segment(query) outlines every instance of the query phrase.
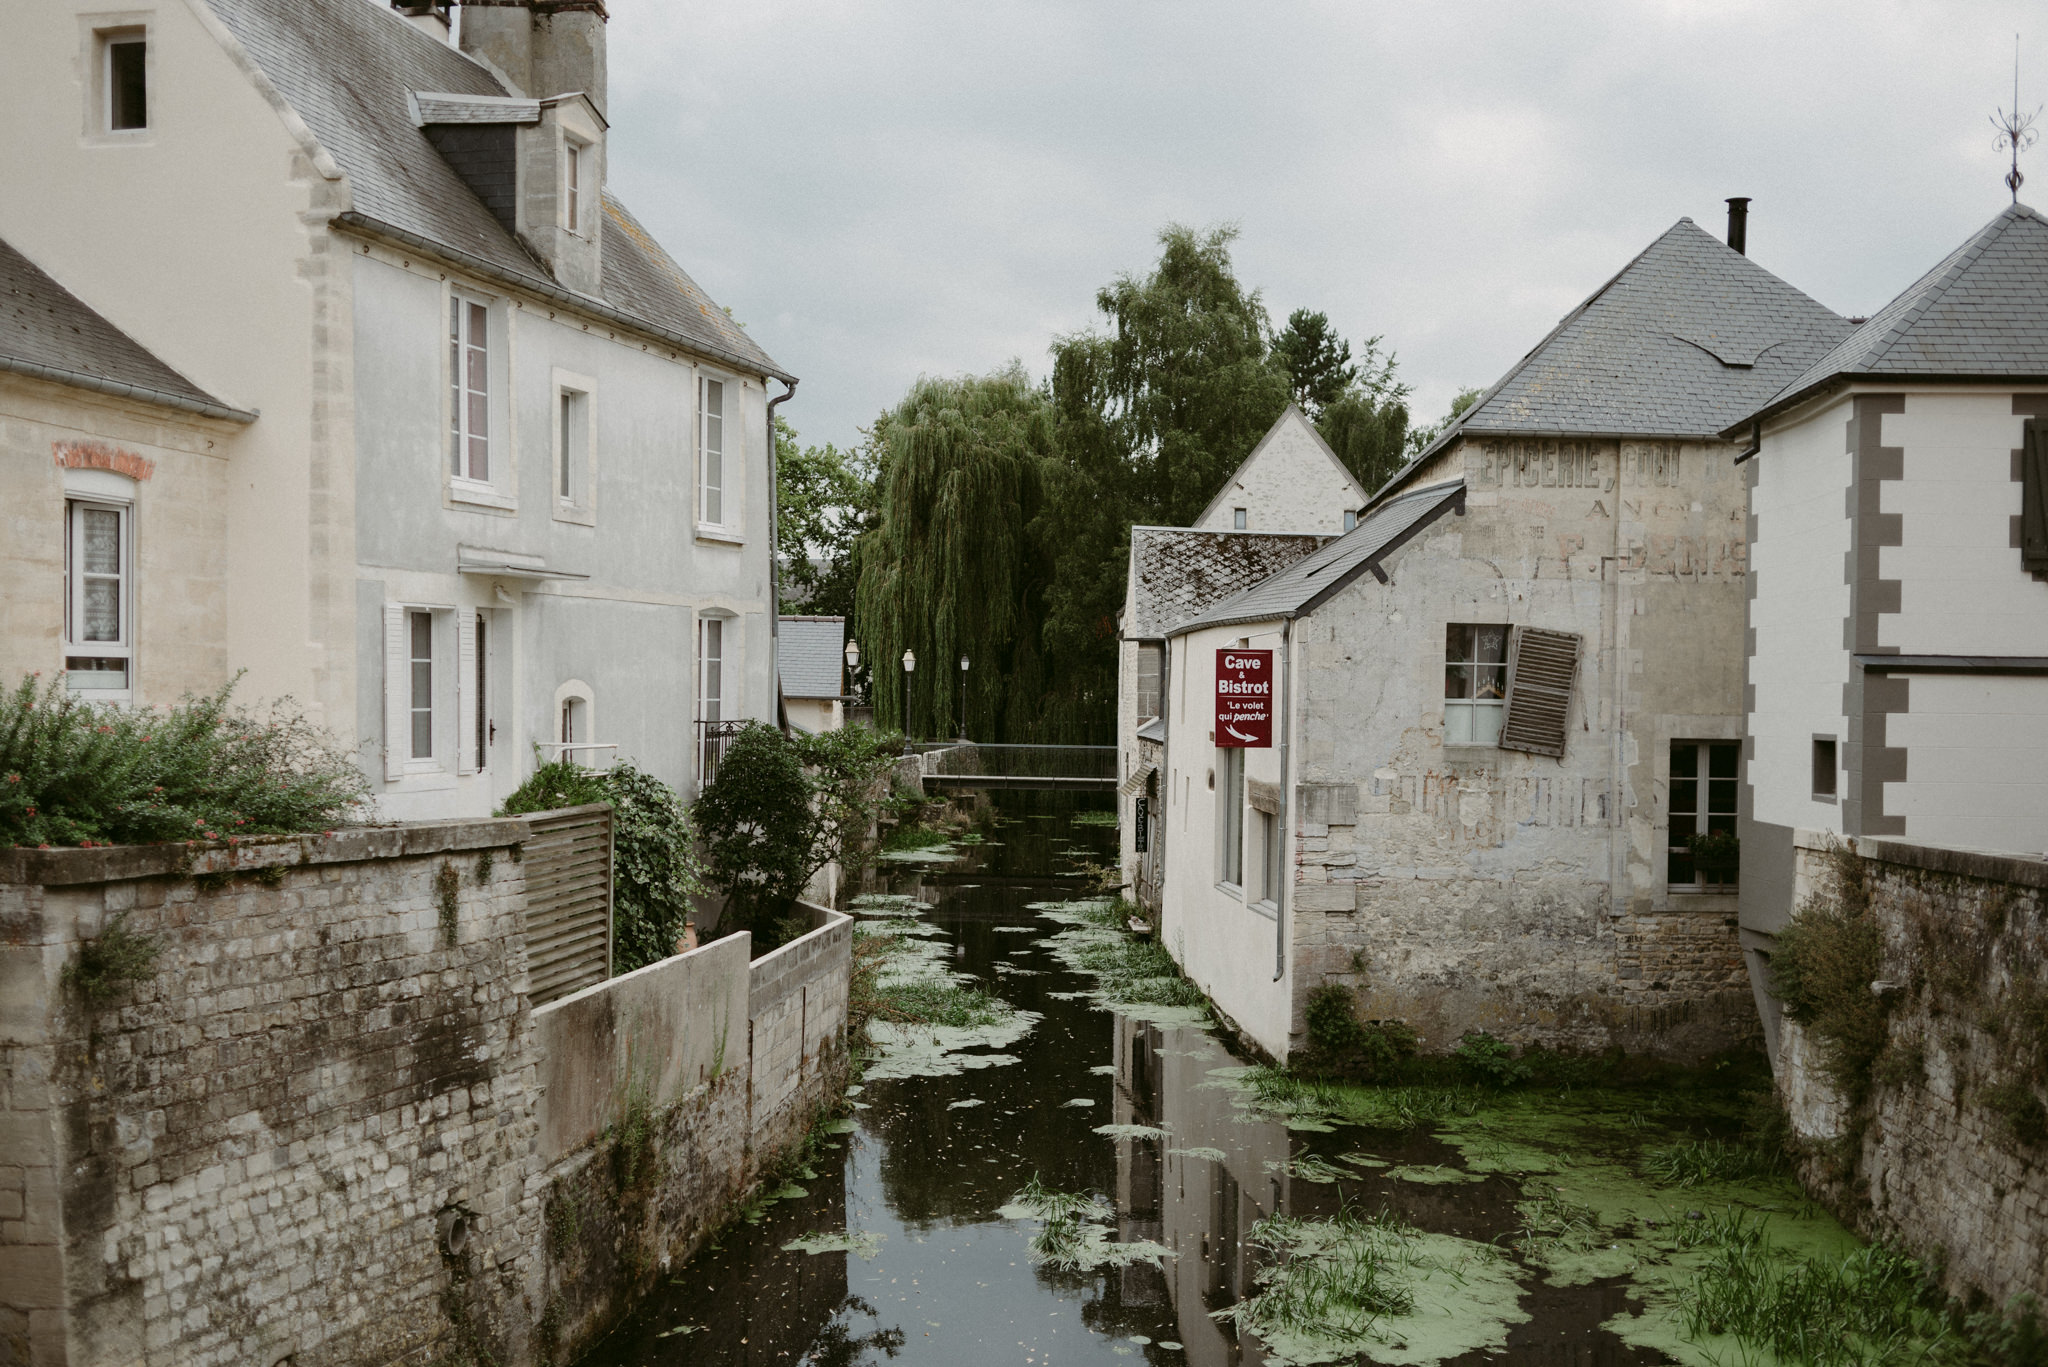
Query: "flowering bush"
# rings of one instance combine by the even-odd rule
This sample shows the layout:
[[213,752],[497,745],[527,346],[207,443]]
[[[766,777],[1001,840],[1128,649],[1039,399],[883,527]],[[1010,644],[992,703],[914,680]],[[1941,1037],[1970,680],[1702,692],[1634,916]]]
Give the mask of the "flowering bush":
[[0,698],[0,845],[55,846],[229,840],[260,834],[293,833],[331,828],[357,818],[367,801],[368,781],[352,759],[332,738],[282,701],[263,713],[229,706],[232,683],[215,693],[159,709],[124,709],[81,701],[57,677],[41,687],[33,674]]

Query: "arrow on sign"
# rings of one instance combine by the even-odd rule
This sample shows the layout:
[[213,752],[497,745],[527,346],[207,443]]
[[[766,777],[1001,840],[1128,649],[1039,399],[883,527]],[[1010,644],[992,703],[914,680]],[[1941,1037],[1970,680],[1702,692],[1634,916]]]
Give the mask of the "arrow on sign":
[[1226,723],[1225,730],[1235,738],[1248,742],[1256,742],[1259,738],[1254,735],[1249,735]]

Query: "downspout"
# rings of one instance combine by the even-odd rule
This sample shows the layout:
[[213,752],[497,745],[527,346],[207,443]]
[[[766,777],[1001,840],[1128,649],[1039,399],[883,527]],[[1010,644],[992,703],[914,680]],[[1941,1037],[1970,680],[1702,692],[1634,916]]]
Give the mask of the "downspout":
[[1287,958],[1287,908],[1292,881],[1292,850],[1291,809],[1289,785],[1289,741],[1293,719],[1291,693],[1291,634],[1295,619],[1291,614],[1283,621],[1283,639],[1277,666],[1276,695],[1284,714],[1276,720],[1280,734],[1278,815],[1274,833],[1282,844],[1283,865],[1275,902],[1276,936],[1274,982],[1280,982],[1285,977]]
[[769,462],[770,561],[769,568],[770,680],[774,705],[774,720],[779,729],[788,730],[779,675],[779,517],[778,494],[779,473],[775,424],[776,408],[794,395],[798,382],[795,378],[782,381],[786,386],[784,394],[768,400],[766,406],[766,424]]
[[1739,466],[1758,454],[1761,448],[1761,420],[1752,423],[1750,444],[1734,458],[1734,464]]

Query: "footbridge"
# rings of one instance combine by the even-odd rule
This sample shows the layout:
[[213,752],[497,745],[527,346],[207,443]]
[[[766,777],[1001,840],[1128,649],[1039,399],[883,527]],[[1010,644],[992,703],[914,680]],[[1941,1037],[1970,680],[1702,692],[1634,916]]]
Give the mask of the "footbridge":
[[913,743],[905,763],[915,759],[926,793],[963,790],[1113,791],[1117,785],[1117,746],[989,744],[962,741]]

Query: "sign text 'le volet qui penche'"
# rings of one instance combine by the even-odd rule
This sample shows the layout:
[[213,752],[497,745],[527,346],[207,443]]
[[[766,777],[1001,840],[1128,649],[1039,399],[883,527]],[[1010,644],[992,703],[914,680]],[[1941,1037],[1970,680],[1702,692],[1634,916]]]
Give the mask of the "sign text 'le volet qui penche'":
[[1274,680],[1273,650],[1223,649],[1217,651],[1216,684],[1215,742],[1219,748],[1270,748],[1272,743]]

